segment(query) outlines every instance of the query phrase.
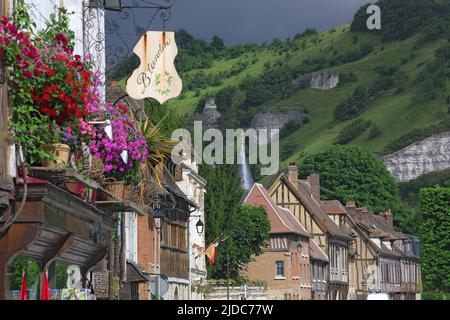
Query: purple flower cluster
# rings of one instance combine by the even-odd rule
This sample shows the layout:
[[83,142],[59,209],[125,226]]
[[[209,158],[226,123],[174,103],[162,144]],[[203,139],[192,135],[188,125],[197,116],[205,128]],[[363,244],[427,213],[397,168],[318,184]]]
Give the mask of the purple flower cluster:
[[[143,136],[141,131],[137,131],[135,120],[131,119],[124,110],[126,111],[126,108],[122,106],[115,107],[108,105],[106,110],[112,125],[113,131],[113,138],[111,141],[106,134],[104,125],[96,126],[94,130],[90,130],[91,138],[88,144],[91,154],[100,158],[103,162],[105,174],[110,177],[130,183],[138,177],[140,164],[146,162],[148,156],[147,141]],[[125,149],[128,153],[128,161],[126,164],[120,156]]]

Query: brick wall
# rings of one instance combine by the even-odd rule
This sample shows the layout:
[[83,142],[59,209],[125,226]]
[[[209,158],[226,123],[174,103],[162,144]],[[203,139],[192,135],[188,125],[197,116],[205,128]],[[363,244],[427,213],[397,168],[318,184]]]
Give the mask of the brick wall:
[[[155,260],[154,251],[155,235],[158,235],[157,232],[154,232],[152,220],[147,213],[145,215],[137,217],[137,248],[138,264],[145,268],[149,272],[154,273],[158,273],[157,268],[155,268]],[[141,283],[139,286],[139,300],[147,300],[149,297],[149,283]],[[157,256],[159,253],[158,246],[157,248]]]
[[[307,242],[303,242],[302,251],[293,256],[294,251],[290,252],[275,252],[267,251],[263,254],[254,258],[254,261],[248,265],[247,274],[250,280],[266,280],[268,287],[268,293],[269,299],[296,299],[307,300],[311,299],[311,286],[310,269],[309,255],[304,252],[309,252],[309,248]],[[276,261],[284,261],[284,267],[285,279],[275,279],[276,273]]]

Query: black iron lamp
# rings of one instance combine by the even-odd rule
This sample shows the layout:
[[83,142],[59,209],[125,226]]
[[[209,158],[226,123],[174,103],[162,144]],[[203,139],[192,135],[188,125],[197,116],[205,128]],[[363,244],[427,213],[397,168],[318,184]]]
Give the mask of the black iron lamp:
[[155,210],[153,214],[153,218],[155,223],[155,227],[158,232],[161,230],[165,219],[165,215],[163,211],[164,210],[158,209]]
[[198,235],[202,235],[202,234],[204,230],[204,224],[200,217],[197,223],[196,222],[196,227]]

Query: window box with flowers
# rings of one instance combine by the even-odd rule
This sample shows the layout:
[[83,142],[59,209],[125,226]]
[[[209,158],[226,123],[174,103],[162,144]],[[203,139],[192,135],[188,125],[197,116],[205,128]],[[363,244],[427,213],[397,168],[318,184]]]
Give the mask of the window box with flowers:
[[[103,85],[100,74],[92,72],[93,66],[88,57],[83,58],[73,53],[74,43],[74,34],[69,28],[69,21],[66,10],[62,7],[57,7],[55,13],[51,15],[45,31],[34,32],[35,26],[29,16],[23,0],[18,0],[15,8],[14,23],[4,16],[0,23],[0,58],[9,70],[8,81],[12,106],[11,127],[16,143],[23,147],[28,165],[66,166],[70,162],[82,168],[86,162],[99,164],[100,170],[96,171],[94,179],[104,183],[117,198],[124,198],[123,185],[138,185],[142,179],[152,175],[159,181],[155,167],[163,162],[166,156],[170,154],[174,142],[163,138],[158,125],[154,125],[147,119],[139,121],[123,106],[106,106],[100,90]],[[111,123],[112,135],[105,134],[106,120]],[[68,155],[69,149],[74,160],[85,160],[87,154],[89,161],[69,161]]]
[[78,55],[73,54],[73,42],[74,36],[68,27],[68,18],[66,10],[62,7],[58,7],[50,19],[45,30],[35,33],[35,26],[28,14],[27,9],[23,1],[18,1],[13,22],[3,16],[0,25],[0,58],[8,68],[9,74],[8,81],[12,105],[11,128],[16,142],[24,149],[28,165],[46,165],[54,167],[67,165],[69,151],[79,150],[82,142],[81,127],[82,123],[87,119],[89,114],[88,105],[99,98],[92,94],[92,89],[94,78],[89,61],[84,60]]
[[141,167],[146,163],[148,156],[147,142],[143,135],[142,131],[138,129],[135,119],[129,116],[127,108],[121,105],[116,106],[106,105],[106,112],[102,110],[97,110],[98,120],[104,119],[109,120],[112,128],[112,135],[108,136],[105,131],[106,123],[99,126],[89,125],[83,129],[83,134],[89,136],[88,146],[92,155],[102,160],[104,175],[104,183],[105,189],[119,199],[124,199],[124,189],[125,185],[137,185],[141,179]]

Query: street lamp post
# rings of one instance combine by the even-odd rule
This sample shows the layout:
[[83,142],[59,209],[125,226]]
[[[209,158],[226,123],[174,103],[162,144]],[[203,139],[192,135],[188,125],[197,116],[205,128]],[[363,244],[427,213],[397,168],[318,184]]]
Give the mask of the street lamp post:
[[[160,249],[158,251],[158,259],[156,258],[157,254],[156,255],[157,249],[157,242],[156,238],[158,238],[158,244],[160,248],[161,230],[165,219],[165,214],[163,210],[161,209],[159,205],[157,205],[152,215],[155,227],[157,234],[155,235],[154,252],[155,260],[155,264],[157,264],[158,273],[160,274],[161,272],[160,259]],[[160,292],[160,279],[158,278],[156,279],[157,283],[155,287],[156,289],[156,293],[155,293],[159,300]]]
[[192,295],[192,286],[191,265],[191,261],[192,257],[191,248],[190,241],[191,243],[190,218],[199,218],[196,224],[196,230],[198,235],[200,236],[203,234],[204,228],[204,223],[201,218],[203,216],[199,215],[190,215],[188,219],[188,264],[189,286],[189,290],[188,295],[189,293],[189,299],[191,299]]

